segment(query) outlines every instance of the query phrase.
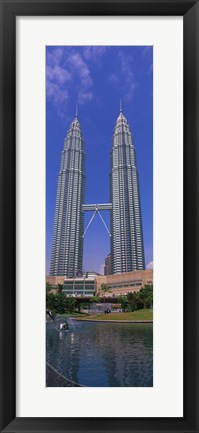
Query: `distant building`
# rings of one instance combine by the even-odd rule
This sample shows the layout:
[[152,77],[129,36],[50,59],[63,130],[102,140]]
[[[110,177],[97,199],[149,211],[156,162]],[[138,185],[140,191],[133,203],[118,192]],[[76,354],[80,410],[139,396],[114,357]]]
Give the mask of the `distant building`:
[[79,277],[64,279],[64,293],[68,296],[86,296],[91,297],[89,296],[94,296],[95,292],[95,281],[96,277],[100,274],[98,274],[94,272],[86,272],[80,277]]
[[110,275],[111,273],[111,255],[109,254],[105,259],[104,274],[105,275]]
[[100,290],[101,284],[107,284],[111,292],[104,293],[106,297],[110,297],[115,296],[124,295],[130,292],[139,291],[145,284],[149,284],[149,285],[153,284],[153,269],[148,269],[146,270],[134,271],[125,273],[100,276],[96,276],[95,282],[96,288],[96,295]]
[[50,276],[46,276],[46,283],[50,284],[52,287],[53,288],[57,288],[58,284],[61,284],[61,286],[64,282],[64,278],[66,277],[62,276],[52,276],[48,275]]
[[110,290],[110,292],[105,293],[104,296],[109,297],[116,297],[120,295],[124,295],[130,292],[139,291],[146,284],[150,285],[153,284],[153,269],[146,269],[148,270],[133,271],[126,273],[107,275],[101,275],[94,272],[86,272],[80,277],[71,278],[67,278],[59,276],[56,277],[48,276],[45,281],[52,285],[53,290],[59,284],[63,284],[64,288],[63,289],[65,294],[69,296],[87,296],[89,297],[99,293],[100,291],[101,284],[107,284]]

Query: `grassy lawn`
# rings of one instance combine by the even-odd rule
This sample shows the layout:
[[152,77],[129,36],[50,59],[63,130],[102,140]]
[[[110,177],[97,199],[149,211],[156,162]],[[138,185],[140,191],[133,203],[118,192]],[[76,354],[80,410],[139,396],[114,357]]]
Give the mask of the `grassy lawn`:
[[133,312],[117,313],[103,314],[99,314],[91,315],[86,317],[86,320],[92,319],[103,320],[153,320],[153,310],[151,309],[142,309],[144,310],[140,310]]
[[68,316],[73,317],[83,317],[88,315],[85,313],[78,312],[74,312],[72,313],[67,313],[61,314],[57,314],[56,317],[70,317]]

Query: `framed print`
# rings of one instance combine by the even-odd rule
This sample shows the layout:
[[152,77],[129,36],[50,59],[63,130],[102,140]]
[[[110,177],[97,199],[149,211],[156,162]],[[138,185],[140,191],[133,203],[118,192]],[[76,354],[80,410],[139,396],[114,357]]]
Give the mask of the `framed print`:
[[[61,374],[68,378],[68,386],[74,383],[92,387],[120,388],[127,387],[153,387],[153,365],[152,282],[153,278],[152,259],[152,142],[153,46],[87,46],[46,46],[46,205],[47,307],[46,350],[47,370],[46,386],[56,387],[55,374],[61,386]],[[79,102],[75,114],[71,112],[71,123],[66,134],[58,177],[56,206],[52,185],[56,185],[57,179],[52,182],[53,174],[57,175],[55,168],[55,156],[58,150],[51,133],[51,116],[55,110],[65,112],[66,103],[70,107],[68,93]],[[143,118],[139,123],[145,123],[145,137],[137,137],[138,144],[135,148],[126,115],[129,107],[131,113],[133,99],[137,112],[139,103]],[[109,114],[110,106],[117,106],[119,100],[120,104],[116,117],[112,150],[109,144],[110,127],[113,119]],[[144,79],[138,84],[131,71],[133,59],[136,59],[137,70],[142,70]],[[65,345],[72,350],[72,358],[60,358],[55,354],[60,350],[64,352]],[[145,155],[141,159],[141,172],[138,168],[138,148]],[[60,119],[55,115],[53,130],[59,128]],[[139,85],[143,90],[136,102],[136,89]],[[92,125],[99,126],[99,133],[94,133]],[[141,298],[146,291],[145,309]],[[141,173],[144,169],[146,176],[142,183]],[[57,86],[61,89],[61,98],[58,97]],[[100,74],[100,81],[94,79],[95,74]],[[102,103],[104,116],[102,134]],[[58,343],[52,346],[52,337]],[[111,172],[109,181],[109,167],[111,163]],[[146,234],[145,248],[143,231]],[[93,111],[86,114],[86,108]],[[143,366],[142,375],[139,364]],[[147,108],[142,111],[143,103]],[[92,169],[97,165],[97,172]],[[68,86],[67,95],[64,89]],[[106,193],[111,189],[110,196]],[[122,90],[123,102],[120,96]]]
[[1,123],[1,358],[1,431],[144,431],[197,432],[198,368],[198,150],[198,1],[154,2],[80,2],[30,1],[22,2],[1,0],[1,77],[2,102]]

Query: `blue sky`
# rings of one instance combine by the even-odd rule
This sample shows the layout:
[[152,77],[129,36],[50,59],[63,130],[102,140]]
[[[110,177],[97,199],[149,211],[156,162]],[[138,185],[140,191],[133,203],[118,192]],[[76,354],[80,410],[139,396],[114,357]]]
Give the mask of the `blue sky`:
[[[144,237],[146,267],[151,267],[153,259],[153,48],[149,46],[118,46],[112,47],[106,46],[64,47],[46,47],[46,271],[49,272],[58,173],[60,166],[60,159],[65,137],[70,124],[74,118],[76,107],[78,103],[78,117],[82,128],[85,145],[86,161],[86,203],[102,203],[109,202],[109,189],[110,155],[113,131],[119,112],[121,98],[123,111],[132,132],[136,155],[139,174]],[[103,272],[104,261],[105,257],[110,251],[110,241],[106,229],[97,215],[86,233],[84,241],[84,270]],[[109,227],[109,211],[103,211],[102,215]],[[87,212],[85,216],[85,229],[93,213]]]

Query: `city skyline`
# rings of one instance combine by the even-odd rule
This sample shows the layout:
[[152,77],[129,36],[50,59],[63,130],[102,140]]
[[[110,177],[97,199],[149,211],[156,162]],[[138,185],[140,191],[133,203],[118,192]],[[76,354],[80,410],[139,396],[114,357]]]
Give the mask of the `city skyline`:
[[[152,47],[47,47],[47,115],[46,119],[47,167],[47,230],[46,269],[48,274],[49,268],[58,173],[63,142],[70,124],[74,118],[76,101],[79,106],[78,116],[83,133],[85,143],[87,184],[85,203],[109,203],[110,154],[112,143],[112,135],[119,108],[120,98],[122,98],[124,114],[128,121],[133,136],[137,159],[138,170],[140,177],[140,187],[145,247],[146,268],[153,259],[152,226],[152,138],[152,96],[153,92],[152,83]],[[100,218],[96,217],[85,236],[84,245],[84,257],[83,270],[91,270],[103,273],[105,257],[110,253],[109,238]],[[75,95],[72,95],[74,89],[68,83],[66,79],[66,69],[69,75],[71,63],[73,58],[73,66],[77,73],[77,68],[80,76],[73,79],[76,84]],[[117,75],[111,76],[112,58],[120,62],[122,73],[117,67]],[[59,91],[55,92],[52,85],[57,85],[56,89],[68,89],[68,96],[61,97]],[[102,83],[94,80],[94,71],[100,73],[103,78]],[[109,212],[103,212],[103,217],[108,227],[110,227]],[[92,214],[88,213],[85,217],[85,228]],[[123,74],[122,85],[117,86],[121,79],[120,74]],[[127,91],[130,86],[130,78],[132,82],[131,93]],[[127,76],[124,80],[125,61]],[[89,85],[93,93],[88,96]],[[136,82],[138,69],[139,69],[139,81]],[[103,93],[98,93],[102,86]],[[88,78],[93,81],[91,86]],[[110,69],[109,76],[106,69]],[[84,98],[81,90],[84,89]],[[76,85],[81,82],[81,87]],[[142,124],[144,120],[144,129]]]

